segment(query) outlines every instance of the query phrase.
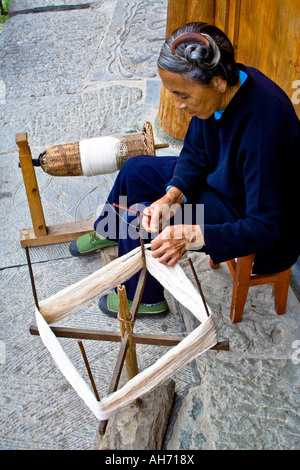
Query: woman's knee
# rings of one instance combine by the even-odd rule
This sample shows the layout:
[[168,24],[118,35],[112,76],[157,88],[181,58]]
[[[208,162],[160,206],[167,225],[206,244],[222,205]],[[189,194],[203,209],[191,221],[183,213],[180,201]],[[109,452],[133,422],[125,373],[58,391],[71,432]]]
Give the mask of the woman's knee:
[[149,156],[143,155],[138,155],[140,156],[135,156],[128,158],[122,166],[120,170],[120,173],[125,174],[130,173],[130,174],[139,172],[144,165],[149,163]]
[[175,164],[174,158],[160,157],[144,155],[129,158],[122,167],[119,173],[117,186],[121,185],[121,193],[127,195],[130,203],[142,201],[153,201],[161,197],[165,192],[165,185],[170,179],[173,173],[173,168]]

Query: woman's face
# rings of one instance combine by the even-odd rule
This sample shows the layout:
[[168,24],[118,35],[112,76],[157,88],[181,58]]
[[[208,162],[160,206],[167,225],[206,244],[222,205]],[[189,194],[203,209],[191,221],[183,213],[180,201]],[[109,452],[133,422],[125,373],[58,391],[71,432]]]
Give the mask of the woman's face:
[[203,86],[198,83],[190,81],[184,74],[175,73],[159,68],[158,71],[164,85],[173,95],[175,106],[178,109],[182,109],[188,113],[190,117],[195,116],[201,119],[208,119],[216,111],[222,109],[222,99],[227,88],[227,82],[219,77],[214,77],[209,85]]

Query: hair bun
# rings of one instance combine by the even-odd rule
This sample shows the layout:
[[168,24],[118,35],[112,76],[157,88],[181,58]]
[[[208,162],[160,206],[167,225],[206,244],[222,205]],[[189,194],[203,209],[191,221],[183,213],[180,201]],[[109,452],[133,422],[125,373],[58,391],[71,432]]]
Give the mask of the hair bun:
[[206,61],[209,59],[210,53],[210,47],[209,49],[203,44],[195,45],[197,44],[191,44],[186,47],[184,51],[184,55],[187,60],[196,61]]
[[182,74],[189,80],[204,85],[209,85],[213,77],[217,76],[227,81],[229,86],[235,85],[238,81],[238,66],[235,60],[234,48],[225,33],[215,26],[207,23],[199,22],[192,22],[184,25],[174,31],[165,41],[162,47],[157,63],[159,68],[173,73]]
[[186,33],[179,36],[173,41],[172,48],[172,53],[183,57],[187,60],[191,62],[195,63],[200,67],[208,69],[215,67],[219,62],[221,55],[219,48],[213,39],[209,35],[202,33]]

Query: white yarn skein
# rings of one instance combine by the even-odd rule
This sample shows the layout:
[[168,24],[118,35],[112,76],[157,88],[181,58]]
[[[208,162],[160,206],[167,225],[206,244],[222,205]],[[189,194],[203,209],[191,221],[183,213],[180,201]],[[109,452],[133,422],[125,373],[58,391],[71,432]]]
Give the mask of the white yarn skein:
[[[142,262],[141,247],[135,249],[119,258],[118,258],[84,279],[62,290],[45,300],[39,302],[40,312],[36,307],[35,312],[38,329],[42,341],[60,370],[87,406],[99,420],[104,420],[115,414],[118,410],[144,395],[170,377],[186,364],[213,346],[217,343],[217,332],[212,313],[207,317],[203,302],[201,297],[179,265],[172,268],[163,265],[146,249],[146,264],[150,273],[156,277],[166,289],[201,322],[199,326],[185,337],[181,342],[172,348],[153,364],[142,371],[115,392],[105,397],[99,403],[87,384],[75,367],[63,349],[58,339],[50,328],[49,324],[75,312],[89,301],[107,292],[112,288],[128,279],[141,268]],[[145,249],[150,245],[146,244]]]
[[95,175],[112,173],[118,171],[117,160],[117,155],[119,152],[121,141],[117,138],[107,136],[99,137],[81,140],[79,143],[82,171],[84,176],[95,176]]

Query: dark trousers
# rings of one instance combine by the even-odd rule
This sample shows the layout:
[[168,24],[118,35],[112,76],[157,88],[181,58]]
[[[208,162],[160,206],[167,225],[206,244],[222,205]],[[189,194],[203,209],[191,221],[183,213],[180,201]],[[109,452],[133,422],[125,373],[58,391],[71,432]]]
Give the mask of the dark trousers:
[[[139,210],[160,198],[165,194],[167,182],[171,179],[178,157],[163,157],[139,156],[130,158],[122,167],[116,179],[105,206],[101,214],[95,223],[95,230],[103,236],[109,239],[118,241],[118,255],[122,256],[140,245],[138,221],[136,214],[113,206],[114,203],[136,208],[137,203]],[[183,205],[181,213],[182,222],[178,219],[177,214],[169,223],[182,223],[194,224],[200,221],[200,225],[209,224],[218,224],[235,221],[240,217],[233,207],[218,194],[208,187],[203,188],[199,187],[199,191],[193,195],[192,200]],[[147,280],[142,299],[143,303],[156,303],[164,300],[163,287],[155,278],[148,274]],[[138,273],[125,283],[128,299],[132,301],[135,291],[138,278]],[[145,241],[153,239],[157,234],[149,234],[142,230],[142,234]]]

